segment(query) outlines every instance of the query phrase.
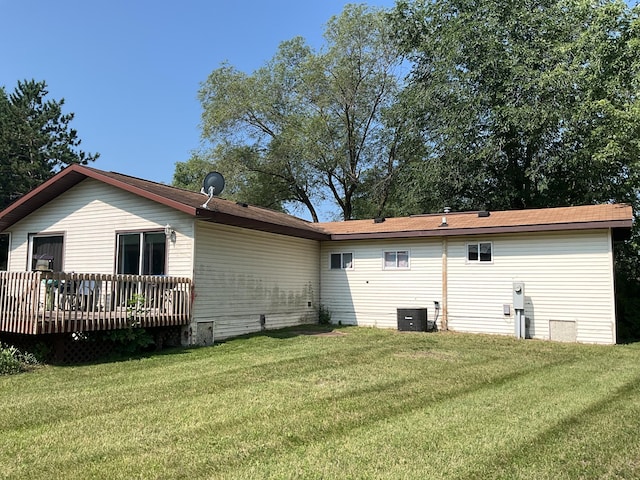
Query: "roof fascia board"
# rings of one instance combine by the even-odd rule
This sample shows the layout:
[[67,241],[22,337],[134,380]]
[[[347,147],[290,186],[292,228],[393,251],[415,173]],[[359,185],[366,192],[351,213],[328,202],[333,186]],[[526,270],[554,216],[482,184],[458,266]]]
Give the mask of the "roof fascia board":
[[[196,212],[196,208],[183,204],[109,177],[89,168],[74,164],[60,172],[7,207],[0,221],[0,230],[4,230],[74,186],[86,179],[90,178],[110,185],[193,216]],[[57,191],[56,184],[64,187]],[[36,207],[29,207],[30,203],[34,203]]]
[[408,238],[453,236],[482,235],[513,233],[526,233],[583,230],[605,229],[609,228],[614,229],[630,229],[632,225],[632,220],[617,220],[615,221],[602,221],[586,222],[564,223],[541,225],[480,227],[474,228],[453,228],[445,227],[437,229],[409,231],[387,232],[340,234],[331,234],[331,240],[337,241],[369,239]]
[[[3,210],[0,220],[0,232],[21,220],[41,206],[57,197],[61,193],[76,185],[85,179],[84,173],[78,172],[77,169],[68,168],[48,180],[33,190],[24,195],[12,203]],[[60,192],[52,195],[48,193],[50,188],[57,184],[63,185],[64,189]],[[31,207],[30,203],[36,204],[35,208]],[[44,197],[44,202],[38,199]]]
[[225,225],[233,226],[272,233],[314,240],[331,240],[330,235],[316,230],[309,230],[300,228],[284,226],[258,220],[233,215],[205,209],[197,209],[197,217],[202,220]]
[[79,172],[71,166],[58,174],[52,177],[34,189],[24,195],[9,205],[3,212],[9,213],[15,210],[50,188],[51,185],[67,180],[68,177],[74,180],[68,183],[72,186],[77,184],[84,180],[83,176],[85,172]]

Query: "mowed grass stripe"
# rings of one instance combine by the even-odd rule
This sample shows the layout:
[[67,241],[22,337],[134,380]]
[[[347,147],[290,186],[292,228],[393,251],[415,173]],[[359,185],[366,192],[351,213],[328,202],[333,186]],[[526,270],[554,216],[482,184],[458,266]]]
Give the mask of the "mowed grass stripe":
[[212,347],[172,352],[128,361],[78,367],[47,367],[30,374],[0,378],[0,478],[389,478],[631,478],[639,476],[639,345],[604,347],[515,340],[511,338],[443,333],[410,334],[363,328],[343,328],[339,336],[300,335],[288,330],[239,339]]

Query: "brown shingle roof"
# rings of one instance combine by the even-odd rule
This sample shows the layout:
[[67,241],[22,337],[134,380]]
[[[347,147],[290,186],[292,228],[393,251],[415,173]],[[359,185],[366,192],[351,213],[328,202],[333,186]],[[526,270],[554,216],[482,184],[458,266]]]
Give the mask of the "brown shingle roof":
[[[87,178],[92,178],[207,221],[305,238],[321,240],[336,240],[464,235],[521,232],[573,230],[601,228],[611,228],[626,234],[632,226],[633,212],[629,205],[611,204],[510,211],[496,211],[487,216],[479,216],[477,212],[421,215],[385,219],[382,223],[371,220],[357,220],[315,224],[299,218],[264,208],[234,202],[215,197],[210,201],[207,208],[202,207],[207,198],[202,194],[121,174],[73,164],[0,212],[0,231],[4,230],[65,191]],[[447,220],[447,226],[440,226],[444,215]]]
[[238,226],[263,231],[319,240],[328,239],[328,235],[322,232],[315,224],[299,218],[264,208],[234,202],[215,197],[209,203],[207,208],[202,208],[208,197],[202,194],[113,172],[109,172],[78,165],[72,165],[59,173],[0,212],[0,231],[4,230],[65,191],[87,178],[91,178],[109,184],[145,198],[152,200],[206,221]]
[[148,193],[158,198],[153,198],[162,203],[172,202],[186,212],[204,220],[262,230],[311,238],[325,239],[325,235],[318,229],[316,224],[290,215],[265,208],[227,200],[214,196],[205,209],[203,205],[209,197],[198,192],[194,192],[113,172],[100,172],[101,175]]
[[[428,236],[443,236],[519,232],[588,229],[597,228],[616,228],[631,229],[633,215],[631,206],[619,204],[604,204],[583,206],[489,212],[489,216],[480,216],[478,212],[456,212],[445,214],[418,215],[398,218],[389,218],[377,223],[373,220],[358,220],[343,222],[332,222],[319,224],[324,231],[331,234],[334,240],[347,239]],[[446,217],[447,225],[441,226],[443,217]]]

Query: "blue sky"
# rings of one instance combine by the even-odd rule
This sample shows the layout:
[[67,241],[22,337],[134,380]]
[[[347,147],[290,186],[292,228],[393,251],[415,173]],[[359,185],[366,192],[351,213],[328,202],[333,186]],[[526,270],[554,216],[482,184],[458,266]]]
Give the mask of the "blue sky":
[[[339,14],[348,1],[332,0],[185,0],[175,1],[97,0],[0,0],[2,23],[0,30],[0,84],[11,93],[19,80],[30,79],[47,81],[50,99],[65,99],[64,113],[76,113],[72,125],[82,140],[81,149],[91,153],[99,152],[102,156],[91,166],[170,184],[177,161],[186,161],[199,144],[199,126],[201,110],[197,97],[198,85],[224,61],[250,74],[273,56],[280,42],[301,35],[315,48],[322,46],[324,26],[331,16]],[[394,5],[394,0],[370,0],[366,4],[388,8]]]

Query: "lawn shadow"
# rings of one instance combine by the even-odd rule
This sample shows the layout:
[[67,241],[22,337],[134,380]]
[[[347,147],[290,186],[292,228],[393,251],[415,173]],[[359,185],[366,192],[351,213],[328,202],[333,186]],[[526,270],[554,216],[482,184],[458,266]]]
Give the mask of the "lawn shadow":
[[260,333],[260,335],[277,339],[288,339],[301,336],[312,336],[337,337],[346,335],[348,334],[344,332],[332,325],[327,325],[311,324],[309,325],[300,325],[293,327],[287,327],[282,329],[272,330],[266,330]]

